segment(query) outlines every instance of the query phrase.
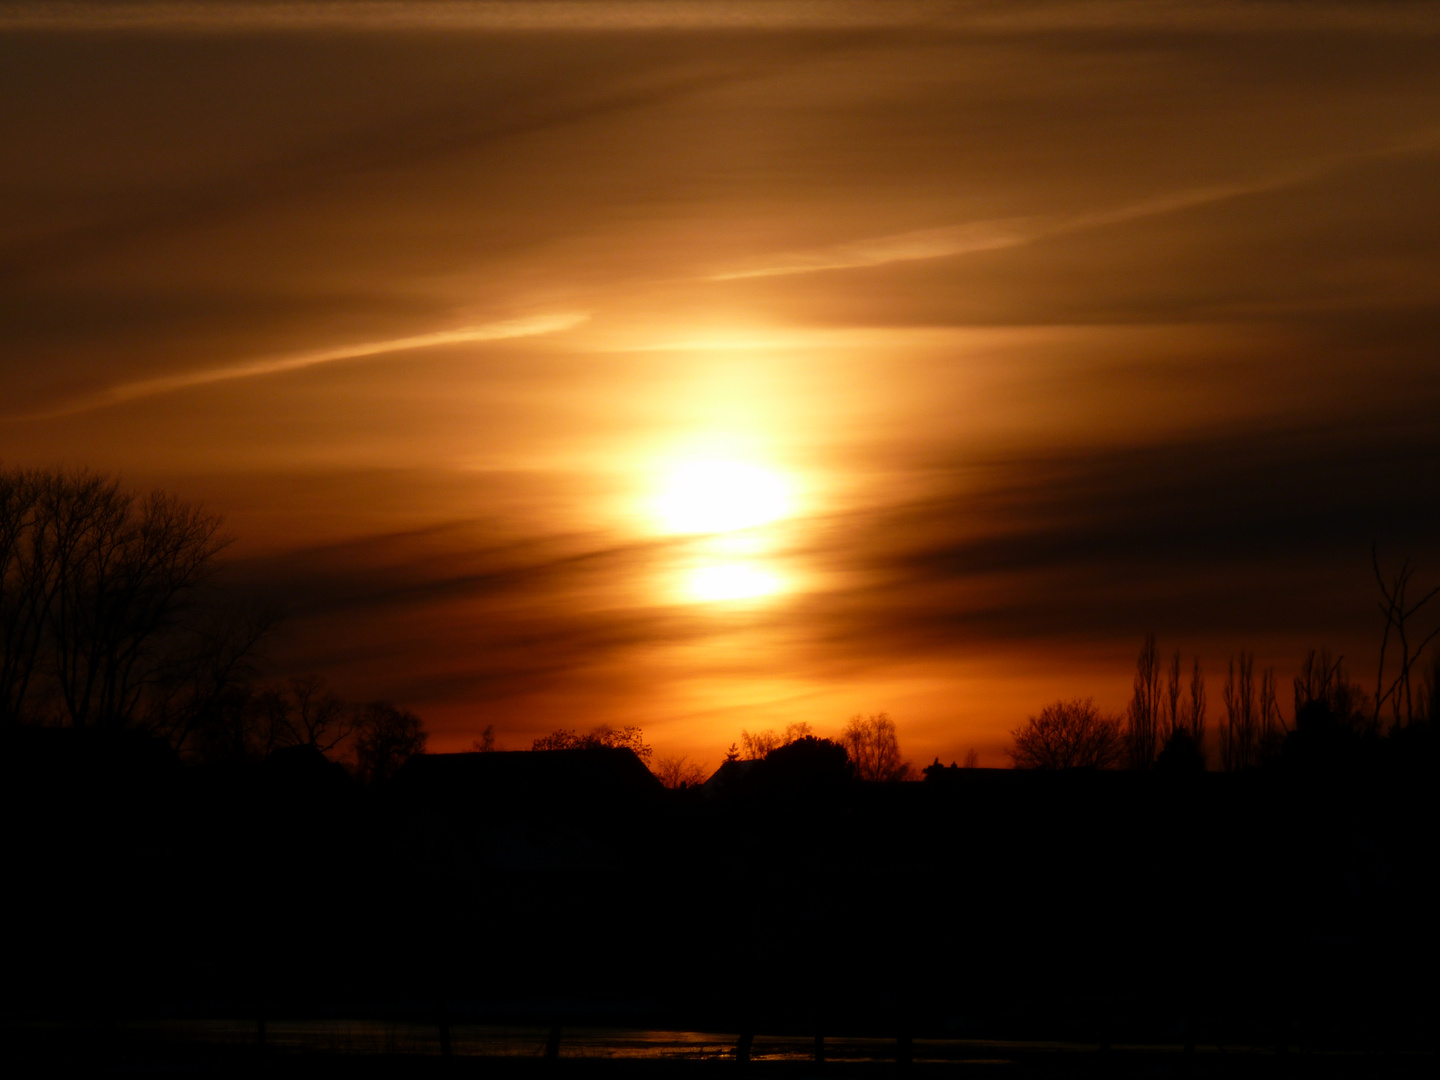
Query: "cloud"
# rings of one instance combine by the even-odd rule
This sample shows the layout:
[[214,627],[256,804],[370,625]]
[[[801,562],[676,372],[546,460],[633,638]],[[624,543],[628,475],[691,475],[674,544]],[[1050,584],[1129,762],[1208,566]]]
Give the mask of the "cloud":
[[1224,430],[1130,446],[967,462],[936,468],[928,497],[837,520],[831,540],[819,542],[810,556],[855,587],[811,598],[800,618],[814,636],[808,647],[814,656],[879,658],[993,647],[1017,641],[1042,656],[1045,642],[1084,642],[1091,646],[1136,638],[1151,629],[1228,641],[1231,649],[1265,640],[1369,645],[1373,609],[1368,553],[1373,542],[1390,558],[1410,557],[1440,576],[1440,481],[1429,464],[1440,458],[1440,433],[1419,406],[1398,417],[1271,429]]
[[785,253],[758,266],[717,272],[703,279],[718,282],[878,267],[899,263],[926,261],[1019,247],[1058,237],[1180,213],[1223,202],[1280,191],[1316,182],[1338,171],[1366,161],[1432,154],[1440,143],[1440,129],[1425,127],[1374,146],[1331,155],[1251,180],[1179,189],[1106,209],[1063,217],[1024,217],[978,221],[856,240],[804,252]]
[[286,356],[264,358],[118,384],[99,393],[33,417],[39,419],[62,417],[170,392],[234,380],[270,376],[332,363],[454,344],[491,342],[556,333],[578,326],[590,317],[584,313],[562,313],[499,322],[386,340],[360,343]]
[[712,274],[705,280],[726,281],[881,266],[892,263],[926,260],[1017,246],[1031,241],[1037,234],[1023,219],[1012,221],[984,221],[871,238],[837,245],[811,252],[783,255],[767,265]]
[[[1020,218],[973,222],[862,239],[804,252],[787,253],[761,266],[713,273],[703,280],[719,282],[865,268],[938,259],[1024,246],[1063,235],[1178,213],[1219,202],[1279,190],[1314,180],[1353,158],[1344,158],[1295,170],[1280,176],[1249,182],[1179,190],[1110,209],[1063,218]],[[1428,145],[1422,140],[1412,140],[1417,148]]]
[[595,0],[331,0],[299,4],[277,0],[210,0],[204,4],[171,0],[60,0],[51,3],[0,3],[0,29],[64,31],[267,32],[438,30],[450,31],[515,32],[566,30],[597,31],[835,28],[860,28],[935,23],[937,13],[933,4],[901,0],[876,5],[872,0]]
[[[1069,655],[1074,645],[1127,652],[1150,629],[1167,642],[1224,649],[1328,645],[1359,659],[1374,635],[1369,546],[1377,542],[1383,559],[1413,558],[1426,574],[1440,575],[1440,478],[1428,465],[1440,457],[1440,434],[1417,407],[1403,417],[1273,429],[1221,430],[1130,446],[1005,457],[910,460],[910,469],[930,484],[923,497],[801,521],[780,556],[808,570],[813,587],[752,611],[672,603],[656,592],[655,580],[687,552],[688,539],[615,543],[595,535],[539,535],[504,546],[484,543],[486,525],[465,522],[250,560],[231,568],[235,587],[285,598],[298,613],[289,664],[369,678],[379,691],[402,700],[501,702],[564,689],[591,696],[597,712],[653,697],[670,680],[712,678],[739,688],[784,679],[804,686],[919,663],[935,664],[1019,649],[1030,656]],[[666,667],[665,656],[685,655],[682,667]],[[736,639],[751,643],[737,653],[725,647]]]
[[138,30],[180,33],[442,30],[447,31],[593,31],[849,29],[918,26],[972,33],[1043,33],[1061,30],[1177,31],[1195,33],[1237,29],[1263,33],[1297,30],[1387,30],[1397,33],[1435,31],[1438,21],[1421,5],[1397,5],[1390,11],[1372,3],[1212,0],[1159,4],[1113,0],[1043,0],[1000,4],[979,0],[943,3],[914,0],[680,0],[332,0],[300,4],[274,0],[210,0],[200,3],[165,0],[13,0],[0,4],[0,30],[93,32]]

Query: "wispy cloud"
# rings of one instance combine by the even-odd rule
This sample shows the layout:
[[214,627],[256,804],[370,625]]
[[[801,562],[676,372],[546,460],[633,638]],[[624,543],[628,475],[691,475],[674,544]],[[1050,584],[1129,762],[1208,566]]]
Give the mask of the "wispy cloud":
[[83,31],[140,29],[179,32],[275,31],[432,29],[493,31],[800,28],[805,27],[839,28],[930,23],[944,8],[911,0],[880,4],[867,0],[559,0],[326,0],[298,4],[290,0],[215,0],[202,4],[169,0],[62,0],[42,3],[0,3],[0,28]]
[[1434,32],[1440,24],[1428,5],[1380,5],[1342,0],[1276,0],[1263,4],[1232,0],[1153,3],[1128,0],[1034,0],[999,4],[989,0],[680,0],[315,0],[210,0],[204,4],[173,0],[9,0],[0,4],[0,30],[214,32],[432,29],[462,31],[737,29],[833,29],[922,26],[974,33],[1052,32],[1056,30],[1135,30],[1280,32],[1296,30],[1363,30],[1399,33]]
[[787,254],[766,265],[717,273],[709,276],[707,280],[722,281],[809,273],[832,270],[874,267],[891,263],[926,260],[1017,246],[1032,239],[1035,231],[1022,219],[999,221],[981,221],[954,226],[914,231],[850,242],[813,251]]
[[264,358],[122,383],[29,419],[46,419],[70,415],[166,393],[223,382],[279,374],[332,363],[461,343],[479,343],[535,336],[565,331],[588,320],[588,313],[561,313],[505,321],[405,337],[353,344],[323,350]]
[[1383,145],[1332,155],[1252,180],[1179,189],[1110,208],[1064,217],[1021,217],[978,221],[861,239],[806,251],[783,253],[761,264],[709,274],[703,279],[717,282],[877,267],[891,264],[939,259],[1023,246],[1064,235],[1180,213],[1221,202],[1304,186],[1359,162],[1433,153],[1440,142],[1440,130],[1425,128]]

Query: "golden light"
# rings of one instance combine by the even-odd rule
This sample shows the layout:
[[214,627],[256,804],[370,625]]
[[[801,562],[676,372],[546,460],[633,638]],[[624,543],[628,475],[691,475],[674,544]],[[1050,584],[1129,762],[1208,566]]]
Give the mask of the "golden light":
[[779,473],[755,464],[735,460],[713,459],[682,462],[669,470],[654,503],[656,516],[665,531],[676,533],[712,533],[748,529],[780,519],[793,511],[793,497],[788,483]]
[[722,562],[698,567],[689,574],[686,583],[689,598],[696,601],[734,601],[754,599],[770,595],[781,590],[784,582],[776,575],[752,563]]

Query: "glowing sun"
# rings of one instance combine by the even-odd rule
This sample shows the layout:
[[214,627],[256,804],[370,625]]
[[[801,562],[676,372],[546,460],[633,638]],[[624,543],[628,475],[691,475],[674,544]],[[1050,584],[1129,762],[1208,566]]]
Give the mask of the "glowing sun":
[[687,596],[694,601],[734,601],[760,598],[782,590],[782,582],[778,576],[757,565],[740,562],[723,562],[700,566],[692,571],[687,580]]
[[779,473],[755,464],[723,460],[702,460],[679,463],[669,470],[655,500],[655,513],[665,531],[676,533],[716,533],[752,528],[787,516],[793,509],[793,499],[789,484]]

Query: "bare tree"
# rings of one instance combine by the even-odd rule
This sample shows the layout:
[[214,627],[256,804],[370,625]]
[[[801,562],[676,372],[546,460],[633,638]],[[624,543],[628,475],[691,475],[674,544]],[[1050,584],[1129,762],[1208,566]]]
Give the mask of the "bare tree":
[[972,747],[967,750],[963,760],[962,768],[973,769],[979,767],[979,758],[978,751]]
[[1042,709],[1038,716],[1031,716],[1026,725],[1010,732],[1015,744],[1010,752],[1015,768],[1052,769],[1111,769],[1120,767],[1126,759],[1127,750],[1119,719],[1102,715],[1090,697],[1053,703]]
[[484,729],[480,738],[472,740],[472,752],[495,752],[497,748],[493,723]]
[[740,756],[747,760],[763,760],[771,751],[809,737],[813,737],[813,730],[807,722],[793,722],[787,725],[783,733],[778,733],[771,729],[752,734],[742,728],[740,744],[741,748]]
[[41,673],[62,717],[75,727],[117,727],[136,723],[183,655],[197,647],[196,615],[217,555],[228,542],[220,533],[221,518],[176,497],[157,492],[142,498],[122,489],[115,479],[84,472],[26,472],[7,470],[0,474],[0,721],[23,720]]
[[547,750],[582,749],[605,747],[630,749],[644,762],[648,763],[654,749],[644,741],[642,728],[635,726],[628,726],[618,729],[602,724],[583,734],[567,729],[559,729],[549,735],[534,740],[532,750]]
[[410,757],[424,752],[428,736],[419,717],[408,711],[399,709],[387,702],[375,701],[360,708],[354,732],[354,746],[357,774],[363,782],[374,783],[389,779]]
[[666,788],[677,789],[699,785],[706,780],[707,770],[704,764],[689,761],[687,756],[664,757],[659,760],[654,770],[656,776]]
[[1181,716],[1181,654],[1178,648],[1174,654],[1168,670],[1164,703],[1164,726],[1161,735],[1161,742],[1168,741],[1182,725]]
[[1195,745],[1203,757],[1208,705],[1205,681],[1199,656],[1195,655],[1194,659],[1184,715],[1184,722]]
[[[1380,712],[1386,703],[1390,703],[1394,726],[1411,724],[1417,716],[1412,671],[1427,647],[1440,633],[1440,624],[1413,645],[1410,639],[1412,632],[1406,625],[1424,606],[1440,592],[1440,585],[1434,588],[1412,603],[1406,596],[1416,569],[1406,559],[1388,581],[1380,568],[1377,550],[1372,545],[1372,567],[1383,598],[1379,607],[1386,620],[1381,645],[1374,704],[1374,723],[1378,729]],[[1400,647],[1398,672],[1386,683],[1387,656],[1392,630]]]
[[1284,722],[1277,699],[1274,667],[1266,667],[1262,675],[1259,708],[1257,757],[1261,762],[1274,759],[1279,755],[1281,744],[1288,729]]
[[846,750],[858,779],[870,781],[902,781],[910,771],[910,764],[902,761],[895,724],[884,711],[867,717],[857,714],[849,719],[840,739]]
[[1224,692],[1226,724],[1221,733],[1221,752],[1223,767],[1229,772],[1259,765],[1259,739],[1260,731],[1253,678],[1253,655],[1240,650],[1238,665],[1235,658],[1230,658]]
[[1436,651],[1423,669],[1420,693],[1417,699],[1419,721],[1433,726],[1440,725],[1440,651]]
[[[203,757],[262,756],[275,746],[270,705],[263,700],[265,692],[258,689],[263,659],[261,645],[274,631],[282,617],[277,609],[218,604],[193,623],[188,645],[159,667],[144,720],[144,727],[185,753],[198,752]],[[259,733],[257,724],[268,727],[266,733]]]
[[742,729],[740,741],[741,749],[741,756],[746,760],[761,760],[773,750],[784,744],[784,739],[773,730],[767,730],[751,734],[748,730]]
[[1126,733],[1130,768],[1147,769],[1153,765],[1159,748],[1158,730],[1161,705],[1161,673],[1155,634],[1149,633],[1138,657],[1132,697],[1127,715],[1128,724]]
[[51,608],[51,629],[59,688],[71,724],[120,727],[133,718],[191,599],[213,569],[212,562],[228,541],[220,536],[221,518],[159,491],[141,500],[122,490],[114,480],[83,475],[58,477],[48,487],[45,505],[54,524],[55,596]]
[[36,673],[53,593],[54,562],[49,556],[51,527],[40,506],[45,479],[37,473],[12,469],[0,471],[0,724],[11,724],[23,719]]
[[282,745],[302,745],[314,747],[325,753],[333,751],[352,735],[361,719],[356,712],[334,693],[324,689],[322,681],[316,675],[288,679],[282,699],[284,703]]
[[1303,713],[1312,713],[1318,708],[1341,728],[1359,735],[1378,733],[1376,713],[1367,694],[1346,676],[1343,656],[1332,657],[1328,650],[1311,649],[1302,663],[1299,674],[1293,679],[1295,716],[1297,723]]

